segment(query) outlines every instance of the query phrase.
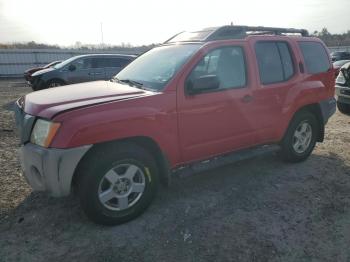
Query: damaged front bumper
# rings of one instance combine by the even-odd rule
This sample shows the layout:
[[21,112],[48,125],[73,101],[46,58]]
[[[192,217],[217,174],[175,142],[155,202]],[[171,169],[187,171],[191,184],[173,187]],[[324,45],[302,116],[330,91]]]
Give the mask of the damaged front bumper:
[[66,149],[46,148],[29,143],[28,143],[20,147],[20,161],[24,175],[27,181],[35,191],[46,191],[50,196],[59,197],[66,196],[70,194],[73,175],[78,164],[82,157],[89,149],[92,145],[87,145],[80,147]]

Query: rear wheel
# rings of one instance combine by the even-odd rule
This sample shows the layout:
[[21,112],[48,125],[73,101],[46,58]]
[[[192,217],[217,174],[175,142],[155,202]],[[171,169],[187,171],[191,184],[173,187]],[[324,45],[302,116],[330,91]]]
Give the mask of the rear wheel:
[[340,112],[346,114],[350,114],[350,104],[348,104],[342,103],[337,101],[337,107]]
[[78,193],[82,207],[88,217],[96,223],[107,225],[114,225],[126,222],[142,214],[152,201],[157,190],[159,182],[156,164],[151,155],[143,148],[133,144],[120,144],[119,146],[96,152],[80,170],[78,185]]
[[283,159],[289,162],[296,162],[305,161],[312,152],[315,146],[317,137],[319,133],[319,126],[315,116],[311,113],[307,112],[299,112],[293,119],[281,144],[282,150],[282,155]]

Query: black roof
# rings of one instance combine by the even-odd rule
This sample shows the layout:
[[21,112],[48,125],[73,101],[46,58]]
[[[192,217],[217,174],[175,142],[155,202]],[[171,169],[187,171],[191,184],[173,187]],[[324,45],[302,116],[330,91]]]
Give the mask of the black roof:
[[243,39],[249,35],[264,35],[268,34],[279,35],[285,35],[298,34],[302,36],[309,36],[308,31],[304,29],[284,28],[267,27],[257,26],[257,27],[237,25],[236,26],[230,25],[228,26],[206,28],[198,31],[192,32],[182,32],[177,34],[166,41],[164,43],[181,42],[204,42],[216,40],[235,39]]

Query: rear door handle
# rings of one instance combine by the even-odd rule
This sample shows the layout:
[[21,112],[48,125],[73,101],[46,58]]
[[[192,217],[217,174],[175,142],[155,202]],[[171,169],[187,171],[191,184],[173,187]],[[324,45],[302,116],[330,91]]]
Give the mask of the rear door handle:
[[247,103],[251,102],[253,100],[253,96],[249,95],[245,95],[241,100],[242,102]]

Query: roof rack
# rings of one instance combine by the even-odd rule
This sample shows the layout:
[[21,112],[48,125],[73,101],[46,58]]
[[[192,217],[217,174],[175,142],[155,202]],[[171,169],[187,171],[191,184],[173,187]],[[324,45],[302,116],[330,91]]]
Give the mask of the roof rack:
[[243,39],[249,35],[285,35],[298,34],[305,37],[309,36],[308,31],[304,29],[284,28],[268,27],[256,26],[257,27],[237,25],[235,26],[230,25],[228,26],[216,27],[210,28],[206,28],[199,31],[191,32],[181,32],[175,35],[163,43],[182,42],[204,42],[216,40],[235,39]]

